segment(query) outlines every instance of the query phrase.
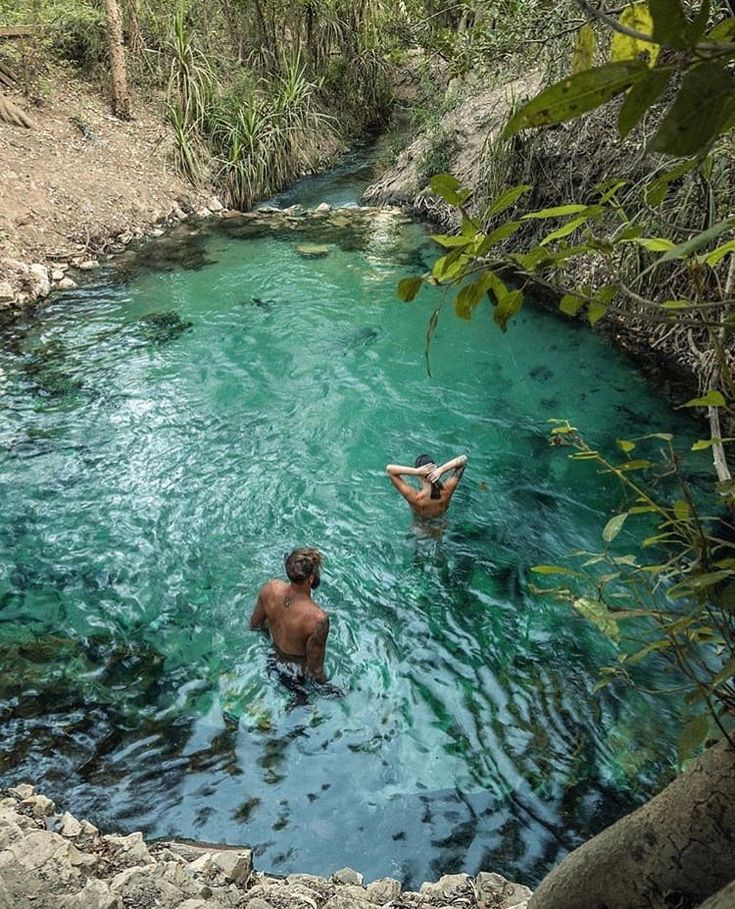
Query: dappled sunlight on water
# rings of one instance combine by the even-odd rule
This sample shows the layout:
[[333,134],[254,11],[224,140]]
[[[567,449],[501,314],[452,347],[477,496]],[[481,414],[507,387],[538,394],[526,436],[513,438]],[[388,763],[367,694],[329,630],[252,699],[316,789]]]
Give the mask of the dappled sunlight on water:
[[[587,330],[527,308],[504,336],[493,326],[489,306],[481,306],[470,324],[443,313],[432,349],[432,378],[427,377],[423,353],[427,316],[442,296],[426,289],[412,306],[395,299],[397,280],[432,260],[422,229],[387,213],[337,227],[330,222],[274,230],[235,221],[183,237],[186,256],[173,239],[123,263],[96,286],[63,297],[6,332],[1,374],[0,485],[5,505],[0,523],[1,758],[4,780],[34,779],[60,804],[103,825],[255,846],[260,869],[327,873],[348,863],[372,878],[390,874],[414,885],[443,872],[487,868],[532,882],[572,846],[642,800],[669,773],[677,721],[672,707],[622,688],[592,695],[597,667],[611,658],[610,646],[562,606],[529,595],[529,566],[564,561],[574,548],[598,548],[601,527],[620,501],[615,487],[547,443],[548,417],[568,418],[608,451],[619,438],[654,429],[689,431],[628,365]],[[326,559],[318,599],[333,619],[326,664],[333,688],[322,691],[286,684],[269,661],[268,640],[247,630],[247,622],[259,584],[281,570],[283,553],[298,545],[318,546]],[[442,460],[466,451],[470,464],[443,526],[418,528],[382,470],[388,461],[408,463],[425,450]],[[303,242],[328,244],[328,256],[305,259],[295,248]]]

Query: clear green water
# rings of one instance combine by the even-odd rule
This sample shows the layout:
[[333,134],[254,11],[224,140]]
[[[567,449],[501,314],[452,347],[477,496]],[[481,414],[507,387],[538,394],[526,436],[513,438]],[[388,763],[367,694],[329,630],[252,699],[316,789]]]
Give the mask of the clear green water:
[[[394,299],[396,282],[432,256],[421,228],[383,216],[364,229],[315,227],[308,239],[331,244],[328,258],[304,259],[294,249],[304,235],[258,230],[235,222],[154,245],[86,289],[65,295],[4,333],[0,363],[0,661],[0,765],[5,783],[31,778],[65,807],[104,826],[255,846],[261,869],[328,873],[348,863],[372,878],[390,874],[414,885],[448,871],[491,869],[533,883],[570,848],[642,800],[670,772],[678,719],[673,708],[621,688],[592,696],[596,666],[611,659],[607,645],[565,608],[530,596],[528,566],[562,560],[575,547],[595,548],[619,493],[546,442],[547,417],[568,417],[603,447],[650,429],[690,431],[624,360],[587,330],[528,308],[503,336],[493,327],[488,306],[469,324],[445,313],[433,342],[433,379],[426,374],[422,347],[432,294],[409,306]],[[307,543],[323,550],[326,565],[318,599],[333,618],[326,667],[338,692],[291,692],[268,667],[269,642],[246,628],[255,593],[265,579],[281,572],[283,552]],[[440,460],[467,451],[470,464],[440,538],[419,530],[382,471],[387,462],[408,462],[425,450]]]

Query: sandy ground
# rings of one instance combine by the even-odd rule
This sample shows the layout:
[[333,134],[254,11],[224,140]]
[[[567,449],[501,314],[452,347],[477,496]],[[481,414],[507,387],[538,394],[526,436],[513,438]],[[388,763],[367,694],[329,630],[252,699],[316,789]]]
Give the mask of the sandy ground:
[[44,263],[73,256],[89,257],[97,252],[116,234],[146,227],[169,214],[177,205],[187,211],[205,204],[212,194],[198,193],[173,171],[173,137],[164,121],[160,100],[134,102],[135,121],[125,123],[112,117],[106,98],[66,72],[55,81],[41,107],[28,104],[20,94],[11,97],[34,119],[32,130],[0,123],[0,258]]

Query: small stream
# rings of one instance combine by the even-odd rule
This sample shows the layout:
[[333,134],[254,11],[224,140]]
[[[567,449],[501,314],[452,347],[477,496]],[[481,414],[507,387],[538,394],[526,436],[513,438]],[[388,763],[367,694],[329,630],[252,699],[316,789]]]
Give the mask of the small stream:
[[[364,215],[346,210],[323,220],[226,221],[186,227],[121,258],[85,288],[64,294],[3,332],[0,354],[0,691],[0,767],[5,785],[29,778],[64,808],[107,828],[253,845],[260,870],[327,874],[348,864],[372,879],[390,874],[410,887],[449,871],[494,870],[532,885],[572,847],[640,803],[672,774],[679,717],[676,705],[616,685],[593,695],[597,668],[614,659],[611,646],[565,606],[530,594],[529,566],[566,561],[574,549],[599,549],[601,528],[620,503],[617,487],[548,442],[548,418],[568,418],[605,451],[614,452],[616,439],[672,430],[691,442],[693,428],[650,389],[631,365],[588,329],[528,306],[502,335],[484,303],[469,324],[444,311],[432,347],[432,378],[422,356],[427,320],[442,291],[427,290],[410,306],[396,300],[397,281],[431,263],[435,252],[422,227],[392,212]],[[326,560],[317,599],[332,618],[326,665],[333,686],[327,692],[288,686],[270,666],[268,640],[247,628],[258,586],[281,571],[283,553],[300,544],[320,547]],[[440,461],[466,451],[470,464],[439,534],[418,528],[383,472],[387,461],[409,463],[424,450]],[[280,204],[355,203],[366,181],[362,157],[275,200]],[[323,257],[305,257],[297,248],[305,243],[329,247]],[[636,529],[626,526],[619,544],[634,546]]]

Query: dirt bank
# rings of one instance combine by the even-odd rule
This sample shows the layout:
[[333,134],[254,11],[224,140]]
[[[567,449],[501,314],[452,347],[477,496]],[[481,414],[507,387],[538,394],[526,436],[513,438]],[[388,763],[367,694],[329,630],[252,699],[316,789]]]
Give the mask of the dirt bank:
[[[208,206],[219,207],[209,192],[197,192],[173,171],[173,140],[159,100],[135,100],[135,120],[123,123],[112,116],[106,99],[65,70],[55,72],[43,101],[34,106],[18,94],[12,98],[32,119],[34,126],[29,129],[0,122],[0,306],[17,303],[48,292],[43,276],[45,268],[50,287],[64,280],[64,264],[90,264],[113,243],[139,237],[159,223]],[[40,266],[29,273],[26,266]]]

